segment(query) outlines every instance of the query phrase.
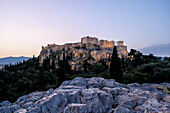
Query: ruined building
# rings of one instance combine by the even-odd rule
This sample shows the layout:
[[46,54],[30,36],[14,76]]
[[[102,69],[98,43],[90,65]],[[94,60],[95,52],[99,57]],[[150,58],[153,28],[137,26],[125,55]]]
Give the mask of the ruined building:
[[[113,48],[115,45],[115,41],[101,40],[97,40],[99,39],[95,37],[91,37],[87,36],[82,38],[81,39],[81,44],[83,45],[88,49],[108,49],[113,50]],[[128,53],[127,50],[127,46],[125,46],[123,45],[123,41],[117,41],[117,46],[116,44],[118,51],[119,57],[127,57]]]
[[70,56],[71,54],[72,60],[70,60],[70,64],[74,67],[76,66],[77,69],[81,69],[84,60],[88,60],[90,64],[96,63],[101,60],[103,59],[107,61],[108,65],[110,63],[108,59],[111,58],[112,53],[114,45],[115,46],[117,46],[118,54],[120,58],[123,57],[125,57],[125,59],[128,55],[127,46],[125,46],[123,45],[123,41],[117,41],[117,44],[115,44],[115,41],[102,40],[98,40],[98,39],[99,38],[86,36],[86,37],[81,38],[81,42],[75,43],[67,43],[63,45],[52,44],[48,44],[46,47],[42,47],[42,51],[41,51],[39,56],[42,63],[45,58],[50,57],[54,59],[55,59],[56,63],[57,63],[59,59],[59,57],[62,61],[63,49],[67,56]]

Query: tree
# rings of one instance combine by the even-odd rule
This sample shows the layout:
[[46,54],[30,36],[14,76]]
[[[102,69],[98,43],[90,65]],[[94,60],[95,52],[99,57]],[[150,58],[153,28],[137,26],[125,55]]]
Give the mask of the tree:
[[123,55],[121,60],[122,66],[123,71],[124,70],[125,64],[124,56]]
[[119,82],[122,82],[123,73],[121,69],[120,59],[118,58],[117,47],[118,46],[114,46],[111,60],[110,69],[110,78],[114,79]]
[[61,60],[59,61],[59,65],[60,69],[59,67],[59,73],[57,74],[58,76],[58,86],[64,81],[66,77],[66,73],[70,75],[71,73],[71,67],[69,63],[68,64],[68,59],[65,58],[65,49],[63,49],[63,60]]
[[46,59],[44,59],[42,66],[43,69],[45,70],[49,70],[51,66],[50,64],[50,60],[48,56]]
[[56,60],[52,59],[52,62],[51,67],[53,71],[55,68],[55,61]]
[[88,72],[88,64],[87,60],[84,60],[84,65],[83,63],[84,71],[84,72]]

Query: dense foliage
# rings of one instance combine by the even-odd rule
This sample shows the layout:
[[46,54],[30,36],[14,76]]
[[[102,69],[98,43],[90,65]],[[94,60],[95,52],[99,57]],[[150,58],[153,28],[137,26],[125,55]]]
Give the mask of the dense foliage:
[[[54,66],[55,65],[50,64],[50,60],[49,58],[45,59],[42,65],[42,67],[39,63],[39,58],[37,58],[33,57],[27,61],[23,61],[23,63],[18,63],[14,65],[5,65],[4,69],[0,71],[0,101],[6,100],[13,101],[11,102],[16,101],[16,99],[20,96],[27,94],[34,91],[40,91],[49,89],[49,88],[58,86],[58,84],[65,80],[63,79],[66,73],[67,75],[71,68],[67,66],[67,72],[61,68],[56,69]],[[66,63],[63,64],[64,60],[60,60],[60,65],[65,65]],[[65,73],[62,72],[64,71]]]
[[[147,82],[149,83],[153,83],[170,82],[170,57],[166,57],[163,61],[160,57],[156,57],[152,54],[148,55],[144,55],[136,50],[132,49],[129,54],[129,58],[118,58],[117,51],[113,52],[113,55],[107,59],[101,59],[98,63],[90,64],[88,60],[94,58],[90,58],[84,61],[83,70],[71,70],[71,67],[68,62],[73,58],[66,55],[64,50],[63,55],[62,61],[58,57],[58,64],[54,61],[56,60],[54,56],[46,57],[41,65],[39,59],[34,57],[22,63],[18,63],[14,65],[6,65],[0,72],[0,101],[8,100],[12,102],[16,101],[17,98],[21,96],[29,93],[35,91],[39,91],[46,90],[50,88],[54,88],[60,85],[64,80],[71,79],[78,76],[83,77],[94,77],[92,76],[107,78],[112,78],[112,74],[114,73],[113,78],[124,83],[130,83],[134,82],[143,83]],[[122,71],[123,73],[123,80],[119,80],[120,78],[122,79]],[[109,68],[108,62],[112,63]],[[58,65],[59,68],[56,68],[56,65]]]

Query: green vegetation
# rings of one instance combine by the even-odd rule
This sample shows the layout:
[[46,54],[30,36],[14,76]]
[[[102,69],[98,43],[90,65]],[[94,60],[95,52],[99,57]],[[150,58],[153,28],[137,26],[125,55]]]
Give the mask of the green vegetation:
[[[6,65],[0,72],[0,101],[8,100],[12,102],[16,101],[17,98],[21,96],[29,93],[35,91],[40,91],[58,87],[64,80],[69,80],[75,77],[94,77],[112,78],[119,82],[128,83],[136,82],[141,83],[155,83],[170,82],[170,57],[167,57],[162,60],[158,57],[156,57],[152,54],[148,55],[144,55],[138,51],[132,49],[129,54],[129,58],[118,58],[117,50],[114,48],[112,57],[110,57],[107,59],[102,59],[98,62],[94,64],[89,64],[89,60],[94,58],[90,58],[84,61],[83,70],[71,70],[71,67],[68,62],[72,59],[71,55],[69,56],[65,56],[65,52],[63,49],[63,57],[60,61],[60,56],[56,57],[56,55],[48,57],[44,60],[42,64],[39,63],[39,58],[32,58],[27,61],[23,61],[23,63],[18,63],[14,65]],[[57,64],[60,68],[55,68]],[[108,62],[110,62],[110,66],[108,66]]]

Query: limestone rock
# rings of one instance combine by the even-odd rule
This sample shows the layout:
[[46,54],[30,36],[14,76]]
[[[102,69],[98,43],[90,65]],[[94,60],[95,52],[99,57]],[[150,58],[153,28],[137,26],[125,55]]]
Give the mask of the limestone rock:
[[64,109],[67,104],[67,99],[64,95],[63,93],[54,93],[50,95],[50,96],[42,98],[43,99],[38,100],[35,104],[35,107],[36,105],[39,109],[39,113],[40,112],[46,113],[44,112],[49,112],[53,113],[58,112],[58,113],[63,112]]
[[73,86],[80,86],[86,88],[87,81],[85,81],[87,80],[81,77],[77,77],[75,78],[71,81],[68,83],[68,85]]
[[64,113],[89,113],[88,110],[87,106],[85,105],[87,104],[68,104],[64,110]]
[[142,84],[134,83],[126,85],[116,82],[112,79],[105,79],[100,77],[96,77],[88,78],[77,77],[72,80],[66,81],[62,83],[60,87],[55,89],[56,90],[50,89],[46,91],[35,92],[19,97],[15,103],[10,103],[9,101],[5,101],[0,103],[0,113],[91,113],[89,112],[96,113],[151,113],[155,113],[159,112],[161,113],[165,113],[170,111],[170,95],[165,93],[165,92],[155,88],[153,84]]
[[20,109],[14,112],[15,113],[27,113],[27,110],[25,109]]
[[135,113],[135,112],[125,107],[119,106],[115,109],[114,113]]

